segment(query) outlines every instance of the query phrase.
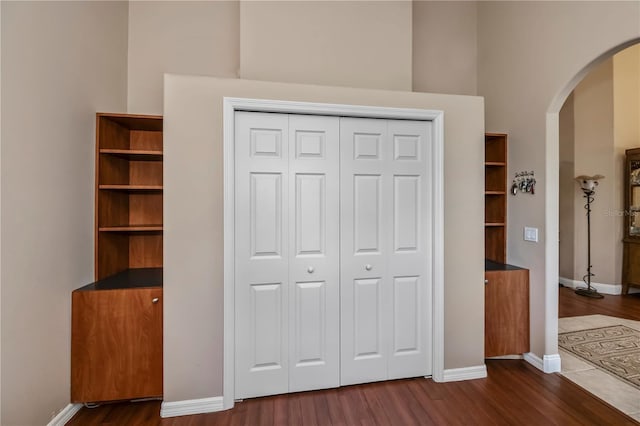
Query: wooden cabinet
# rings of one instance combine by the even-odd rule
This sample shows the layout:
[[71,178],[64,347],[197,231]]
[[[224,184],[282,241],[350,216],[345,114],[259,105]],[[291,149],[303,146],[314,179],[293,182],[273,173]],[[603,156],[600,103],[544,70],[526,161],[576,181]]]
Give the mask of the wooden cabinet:
[[95,275],[96,281],[129,268],[162,267],[162,250],[163,208],[162,199],[163,179],[162,166],[163,120],[161,116],[98,113],[96,120],[96,162]]
[[71,401],[75,403],[133,399],[145,397],[161,397],[163,387],[162,322],[162,271],[159,267],[124,271],[76,290],[72,294],[71,389]]
[[529,270],[505,264],[507,258],[506,247],[507,203],[508,196],[507,187],[507,135],[502,133],[486,133],[485,138],[485,311],[485,357],[494,357],[524,353],[529,351]]
[[486,261],[485,270],[485,357],[492,357],[517,354],[529,353],[529,271],[515,266]]
[[506,206],[507,194],[506,189],[507,167],[507,135],[498,133],[486,133],[485,138],[485,258],[501,263],[506,262],[506,222],[507,210]]
[[628,294],[629,287],[640,287],[640,148],[626,150],[625,160],[624,211],[623,249],[622,288],[622,294]]
[[97,113],[96,118],[95,232],[95,282],[74,291],[72,297],[71,398],[72,402],[93,402],[131,399],[162,396],[162,261],[163,203],[162,197],[163,183],[163,120],[161,116]]

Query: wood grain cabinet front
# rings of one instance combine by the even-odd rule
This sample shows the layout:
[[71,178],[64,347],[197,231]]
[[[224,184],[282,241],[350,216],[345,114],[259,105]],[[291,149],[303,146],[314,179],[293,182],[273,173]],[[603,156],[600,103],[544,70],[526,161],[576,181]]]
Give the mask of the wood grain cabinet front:
[[157,287],[102,290],[77,290],[72,293],[71,395],[71,401],[75,403],[121,400],[162,396],[163,386],[162,321],[162,287]]
[[502,270],[485,270],[485,358],[519,354],[529,352],[530,339],[529,328],[529,270],[502,264]]
[[640,148],[630,149],[625,151],[625,177],[624,208],[623,249],[622,280],[622,294],[628,294],[630,287],[640,287]]

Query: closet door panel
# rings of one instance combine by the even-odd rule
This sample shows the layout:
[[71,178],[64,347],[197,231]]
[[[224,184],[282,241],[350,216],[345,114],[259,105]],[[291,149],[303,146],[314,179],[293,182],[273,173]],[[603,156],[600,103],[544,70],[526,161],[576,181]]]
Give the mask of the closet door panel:
[[388,163],[391,151],[387,143],[387,125],[386,120],[342,118],[340,123],[341,139],[341,184],[340,188],[341,206],[340,220],[341,234],[341,384],[345,385],[386,379],[389,348],[389,321],[385,320],[390,314],[391,289],[388,278],[386,257],[391,247],[390,234],[387,230],[391,217],[392,200],[388,197],[390,185]]
[[236,200],[235,260],[236,336],[236,399],[332,387],[382,380],[431,374],[431,222],[431,174],[427,167],[431,162],[431,122],[238,112],[236,116]]
[[251,247],[250,251],[252,259],[265,258],[282,258],[283,211],[282,194],[283,187],[282,182],[284,176],[280,173],[250,173],[250,225]]
[[237,112],[235,116],[236,148],[236,181],[235,280],[236,367],[235,386],[236,398],[243,398],[288,392],[289,344],[289,264],[288,225],[289,221],[288,120],[287,115],[258,113]]
[[421,177],[418,175],[395,175],[393,182],[394,186],[393,215],[393,230],[394,236],[393,240],[394,244],[393,248],[395,253],[415,253],[420,249],[419,238],[421,229],[421,208],[420,203]]
[[426,375],[431,375],[431,267],[431,213],[430,172],[427,167],[431,162],[430,122],[425,122],[398,120],[388,120],[389,142],[393,149],[393,156],[389,163],[392,183],[391,195],[393,207],[391,232],[393,245],[387,256],[392,292],[393,313],[390,317],[392,346],[390,352],[388,371],[390,379]]
[[339,117],[289,115],[289,188],[290,208],[293,217],[290,223],[289,255],[290,297],[290,363],[289,392],[335,387],[339,386],[339,260],[339,224],[336,219],[339,215]]
[[377,255],[381,255],[383,234],[382,219],[382,176],[379,174],[355,174],[353,177],[353,217],[352,221],[353,233],[353,246],[354,254],[359,255],[370,254]]
[[249,312],[251,329],[250,335],[254,339],[251,343],[251,354],[250,371],[281,370],[283,366],[285,354],[282,350],[282,328],[283,323],[282,312],[282,292],[283,283],[272,283],[270,284],[252,284],[250,292],[250,303],[251,307]]
[[295,223],[295,257],[326,256],[326,240],[327,236],[326,229],[326,175],[318,173],[296,173],[295,178]]
[[416,353],[420,347],[420,336],[421,307],[419,302],[421,298],[420,277],[396,277],[393,281],[394,298],[393,301],[393,344],[392,351],[393,355],[408,354]]

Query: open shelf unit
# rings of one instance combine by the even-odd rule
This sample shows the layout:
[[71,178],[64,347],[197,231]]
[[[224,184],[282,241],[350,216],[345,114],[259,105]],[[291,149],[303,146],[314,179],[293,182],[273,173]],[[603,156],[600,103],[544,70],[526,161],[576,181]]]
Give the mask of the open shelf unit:
[[507,205],[508,194],[507,187],[507,135],[500,133],[485,133],[485,357],[506,357],[523,354],[530,351],[529,320],[529,270],[506,264],[507,259],[506,246]]
[[507,135],[499,133],[486,133],[485,138],[485,258],[495,262],[506,263],[506,221],[507,211],[506,207],[507,193],[506,189],[507,175]]
[[163,121],[162,116],[98,113],[96,117],[96,166],[95,279],[99,280],[130,268],[153,268],[162,267],[162,241],[163,205],[162,201],[163,179],[162,167],[163,153]]

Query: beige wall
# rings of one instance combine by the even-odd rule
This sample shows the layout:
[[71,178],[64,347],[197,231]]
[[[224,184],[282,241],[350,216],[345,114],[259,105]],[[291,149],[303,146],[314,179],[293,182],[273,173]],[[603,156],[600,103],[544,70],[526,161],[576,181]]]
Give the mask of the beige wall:
[[234,1],[130,1],[129,7],[128,72],[128,113],[139,113],[162,114],[163,101],[163,76],[165,72],[204,75],[212,75],[222,77],[237,77],[239,69],[239,3]]
[[570,279],[574,278],[574,236],[577,184],[574,179],[576,175],[575,170],[574,150],[575,146],[574,123],[574,99],[572,93],[567,99],[560,112],[559,135],[560,139],[559,150],[559,266],[559,276]]
[[411,90],[412,47],[412,3],[408,1],[342,1],[338,2],[316,1],[242,1],[240,7],[241,29],[240,41],[240,77],[247,79],[400,90]]
[[477,95],[477,1],[413,1],[413,65],[412,72],[413,90],[422,92]]
[[119,2],[4,2],[0,4],[2,40],[1,107],[2,111],[1,204],[2,266],[1,275],[2,425],[42,425],[69,403],[70,366],[70,292],[93,279],[93,200],[95,111],[126,109],[127,4]]
[[164,343],[165,377],[165,402],[222,395],[223,319],[223,201],[222,96],[435,109],[445,110],[445,254],[445,368],[476,366],[484,364],[483,243],[483,103],[482,98],[360,89],[301,85],[169,75],[165,79],[165,113],[164,258],[165,326]]
[[614,126],[613,137],[614,142],[615,200],[613,216],[617,223],[614,239],[617,243],[616,260],[618,279],[617,283],[621,283],[622,255],[622,240],[624,236],[624,190],[625,150],[640,147],[640,45],[637,44],[616,54],[613,59]]
[[423,1],[399,1],[349,1],[341,2],[307,1],[297,2],[255,1],[133,1],[129,3],[128,80],[128,111],[134,113],[162,113],[162,77],[165,72],[233,78],[242,74],[243,78],[265,80],[443,93],[475,95],[477,91],[477,2]]
[[[587,65],[604,53],[622,44],[640,37],[640,2],[526,2],[478,2],[478,94],[486,97],[486,126],[488,131],[504,131],[509,133],[509,178],[518,170],[534,170],[538,181],[538,190],[534,196],[520,196],[510,199],[508,215],[508,262],[530,268],[531,351],[538,356],[557,354],[557,271],[558,248],[557,242],[558,188],[558,112],[565,98],[573,88],[571,84]],[[536,243],[522,241],[524,225],[540,228],[540,241]]]
[[[606,213],[615,209],[616,192],[614,158],[613,125],[614,116],[613,103],[613,60],[609,59],[590,72],[574,89],[574,133],[575,137],[574,160],[576,176],[600,174],[606,177],[598,186],[592,207],[591,220],[591,260],[593,276],[592,282],[612,284],[619,283],[620,266],[615,262],[621,241],[614,239],[619,233],[620,224],[616,217]],[[581,281],[587,269],[587,224],[584,206],[586,200],[578,189],[576,183],[574,187],[575,216],[574,221],[574,273],[569,278]]]

